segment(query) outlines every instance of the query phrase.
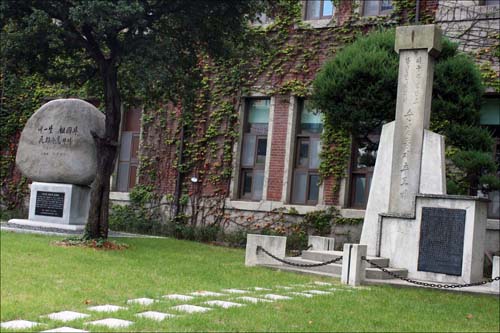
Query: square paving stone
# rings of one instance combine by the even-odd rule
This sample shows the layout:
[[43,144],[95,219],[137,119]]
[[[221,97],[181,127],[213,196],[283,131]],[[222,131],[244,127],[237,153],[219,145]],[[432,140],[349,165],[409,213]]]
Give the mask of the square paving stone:
[[167,318],[171,318],[176,316],[172,314],[171,314],[154,311],[147,311],[145,312],[144,312],[136,314],[136,316],[154,320],[159,321],[161,321]]
[[314,284],[322,286],[330,286],[333,284],[329,283],[320,281],[315,281]]
[[273,300],[290,300],[293,298],[286,296],[274,294],[267,294],[263,296],[265,297],[265,298]]
[[161,296],[164,298],[174,300],[179,300],[188,301],[194,299],[194,297],[192,296],[177,294],[169,294],[171,295],[167,295]]
[[104,326],[110,328],[125,328],[133,324],[133,323],[134,322],[115,318],[107,318],[105,319],[99,320],[86,323],[86,324],[98,326]]
[[78,329],[73,328],[69,327],[61,327],[52,329],[49,330],[41,331],[42,333],[45,332],[53,332],[70,333],[75,332],[88,333],[89,331]]
[[331,294],[331,292],[318,290],[308,290],[303,292],[311,294],[322,295]]
[[224,294],[215,292],[207,291],[198,291],[190,294],[190,295],[197,296],[213,296],[217,297],[221,296],[225,296]]
[[253,303],[266,302],[273,302],[272,300],[260,298],[244,296],[243,297],[239,297],[235,299],[249,302]]
[[273,289],[258,287],[254,287],[254,290],[257,291],[270,291]]
[[65,322],[83,318],[90,317],[90,315],[82,313],[71,311],[62,311],[60,312],[52,313],[45,316],[53,320],[56,320]]
[[290,292],[290,294],[298,296],[300,296],[308,298],[312,298],[314,296],[311,294],[299,292]]
[[172,307],[173,310],[175,310],[190,313],[201,313],[206,312],[213,309],[204,307],[192,305],[183,304],[185,305],[180,305]]
[[106,304],[107,305],[103,305],[90,307],[87,309],[91,311],[102,312],[115,312],[121,310],[125,310],[128,308],[119,306]]
[[241,294],[248,293],[248,291],[239,289],[222,289],[222,291],[227,292],[233,294]]
[[0,328],[11,329],[27,329],[40,325],[40,323],[28,321],[26,320],[12,320],[14,321],[3,322],[5,323],[0,323]]
[[218,300],[211,300],[213,301],[208,301],[203,303],[203,304],[225,308],[236,307],[241,307],[245,305],[239,303],[229,302]]
[[131,299],[127,301],[127,304],[135,304],[146,305],[150,305],[154,303],[155,301],[154,299],[146,298],[138,298],[136,299]]

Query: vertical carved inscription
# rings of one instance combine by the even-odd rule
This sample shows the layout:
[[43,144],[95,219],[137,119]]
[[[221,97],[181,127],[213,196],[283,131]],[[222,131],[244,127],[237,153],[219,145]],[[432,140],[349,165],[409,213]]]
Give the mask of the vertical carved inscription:
[[425,50],[405,50],[400,52],[400,68],[398,88],[398,100],[397,105],[394,144],[394,154],[391,186],[392,198],[390,205],[391,212],[403,214],[412,214],[414,210],[414,202],[415,196],[418,192],[423,135],[425,113],[430,111],[425,109],[426,83],[426,70],[429,56]]

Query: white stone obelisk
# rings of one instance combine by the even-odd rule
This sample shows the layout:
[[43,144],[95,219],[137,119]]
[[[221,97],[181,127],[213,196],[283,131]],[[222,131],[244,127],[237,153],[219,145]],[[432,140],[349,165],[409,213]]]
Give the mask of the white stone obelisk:
[[[368,255],[379,255],[381,227],[379,214],[388,213],[403,216],[413,216],[415,212],[415,197],[419,193],[445,194],[444,147],[444,137],[427,130],[429,126],[432,92],[434,60],[441,50],[441,33],[438,27],[433,25],[397,27],[396,33],[395,51],[400,54],[396,114],[396,121],[386,124],[383,128],[368,200],[360,243],[368,245]],[[429,178],[422,181],[422,174]]]
[[438,55],[441,49],[441,34],[436,25],[425,25],[423,26],[413,26],[397,27],[396,36],[395,50],[400,54],[398,84],[392,165],[389,209],[389,213],[405,215],[413,215],[415,208],[415,198],[419,191],[421,170],[424,130],[429,128],[431,108],[432,91],[434,64],[434,57]]

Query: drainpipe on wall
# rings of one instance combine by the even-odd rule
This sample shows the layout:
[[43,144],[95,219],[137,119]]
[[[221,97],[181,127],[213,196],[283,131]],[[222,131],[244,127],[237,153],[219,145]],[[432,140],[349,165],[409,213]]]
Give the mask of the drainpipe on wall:
[[416,0],[416,8],[415,23],[417,24],[419,23],[419,19],[420,5],[420,0]]
[[178,216],[180,212],[180,201],[182,186],[182,176],[181,167],[183,160],[184,133],[184,123],[181,116],[181,121],[180,141],[178,155],[176,185],[174,197],[174,219]]

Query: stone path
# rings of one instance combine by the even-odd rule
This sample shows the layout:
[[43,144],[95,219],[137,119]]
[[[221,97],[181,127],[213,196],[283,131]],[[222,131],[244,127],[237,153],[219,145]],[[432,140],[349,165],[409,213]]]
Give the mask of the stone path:
[[[133,331],[134,318],[159,322],[169,319],[192,314],[201,314],[219,309],[240,308],[252,304],[291,300],[295,297],[299,298],[310,298],[318,296],[331,296],[337,291],[353,291],[358,290],[345,286],[338,286],[328,283],[318,281],[308,284],[294,284],[287,286],[276,286],[272,288],[256,287],[237,289],[233,288],[221,289],[221,292],[200,290],[186,294],[170,294],[162,296],[158,299],[148,298],[140,298],[130,299],[124,302],[130,307],[120,305],[108,304],[87,307],[88,313],[83,313],[67,310],[39,316],[42,319],[49,320],[55,323],[67,323],[83,319],[88,320],[82,324],[84,329],[65,326],[44,330],[49,324],[23,320],[14,320],[0,323],[0,328],[21,331],[35,328],[39,328],[43,332],[78,332],[101,331],[105,328],[119,329],[126,328]],[[167,311],[172,313],[161,312],[152,310],[145,311],[147,307],[155,306],[161,302],[174,302]],[[99,313],[109,313],[114,315],[103,319],[90,320]],[[141,309],[131,316],[130,311],[135,312],[137,308]],[[358,289],[369,290],[367,287]],[[183,304],[174,304],[181,301]]]

